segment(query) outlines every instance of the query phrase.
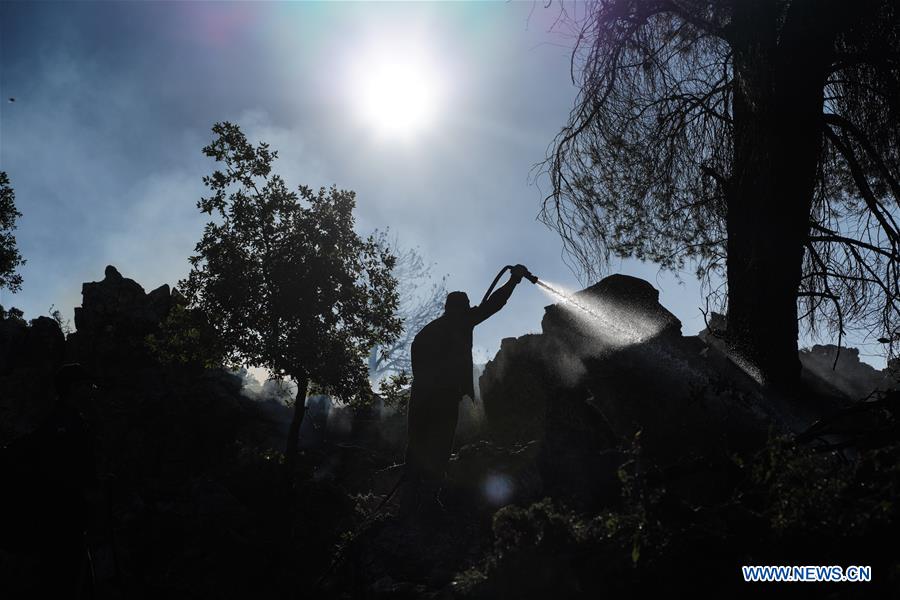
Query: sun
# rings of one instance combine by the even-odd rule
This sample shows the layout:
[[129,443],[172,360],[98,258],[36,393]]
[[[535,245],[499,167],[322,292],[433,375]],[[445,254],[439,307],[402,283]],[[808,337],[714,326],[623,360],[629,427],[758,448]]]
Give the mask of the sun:
[[397,52],[371,56],[360,66],[356,80],[358,86],[354,95],[358,112],[364,123],[376,133],[387,138],[412,139],[432,128],[435,124],[441,99],[440,82],[434,66],[413,52],[401,53]]

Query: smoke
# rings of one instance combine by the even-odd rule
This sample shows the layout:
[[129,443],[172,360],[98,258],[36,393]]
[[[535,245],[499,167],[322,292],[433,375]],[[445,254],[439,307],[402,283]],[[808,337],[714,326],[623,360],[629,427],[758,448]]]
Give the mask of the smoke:
[[339,437],[349,436],[353,431],[353,418],[354,416],[352,408],[343,404],[337,404],[331,406],[327,413],[326,420],[326,431],[330,434]]
[[261,402],[271,401],[286,404],[295,397],[297,389],[296,384],[286,379],[275,379],[269,378],[264,370],[240,368],[241,369],[231,372],[242,380],[241,394],[247,398]]
[[454,444],[460,446],[481,438],[486,419],[484,405],[482,401],[479,381],[486,365],[482,364],[474,364],[473,369],[474,391],[475,397],[470,400],[467,396],[459,403],[458,422]]

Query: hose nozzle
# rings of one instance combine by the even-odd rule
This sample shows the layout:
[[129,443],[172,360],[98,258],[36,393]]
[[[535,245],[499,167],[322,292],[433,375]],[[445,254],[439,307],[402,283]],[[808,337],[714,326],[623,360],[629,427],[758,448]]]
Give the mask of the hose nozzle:
[[529,280],[533,284],[538,284],[539,282],[538,278],[531,273],[522,265],[507,265],[499,271],[482,299],[482,304],[486,301],[495,287],[500,278],[506,271],[518,268],[524,270],[522,277]]

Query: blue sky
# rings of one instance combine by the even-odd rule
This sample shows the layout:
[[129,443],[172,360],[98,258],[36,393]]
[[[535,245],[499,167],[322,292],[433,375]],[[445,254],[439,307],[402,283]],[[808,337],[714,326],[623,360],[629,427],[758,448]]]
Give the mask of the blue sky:
[[[205,220],[195,206],[212,163],[202,153],[214,121],[236,121],[253,141],[266,141],[281,154],[276,167],[290,185],[335,185],[358,192],[357,227],[361,233],[389,227],[405,245],[417,246],[439,273],[448,273],[448,288],[465,290],[476,303],[499,268],[508,263],[525,263],[536,275],[574,288],[581,287],[562,259],[559,236],[535,220],[546,185],[534,180],[532,167],[543,159],[549,143],[564,123],[576,92],[569,79],[570,39],[561,28],[550,31],[558,12],[530,2],[413,4],[356,3],[1,3],[0,13],[0,169],[9,172],[21,213],[18,243],[28,262],[22,271],[26,283],[21,293],[0,292],[0,304],[19,306],[29,318],[44,314],[53,303],[68,316],[80,301],[80,282],[102,279],[104,265],[113,264],[148,289],[183,278]],[[440,90],[430,127],[402,139],[387,139],[359,117],[359,78],[381,46],[423,58]],[[476,363],[493,356],[502,338],[538,331],[547,296],[525,283],[503,311],[476,330]],[[646,278],[660,290],[662,303],[681,319],[686,335],[703,328],[700,287],[688,272],[679,280],[649,264],[617,260],[609,269]]]

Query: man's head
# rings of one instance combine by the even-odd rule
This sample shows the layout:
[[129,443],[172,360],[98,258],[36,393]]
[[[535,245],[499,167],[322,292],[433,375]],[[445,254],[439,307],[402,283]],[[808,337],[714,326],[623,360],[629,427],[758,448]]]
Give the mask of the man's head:
[[458,314],[463,312],[470,308],[469,298],[465,292],[459,291],[455,291],[448,294],[445,305],[445,313],[450,314]]

